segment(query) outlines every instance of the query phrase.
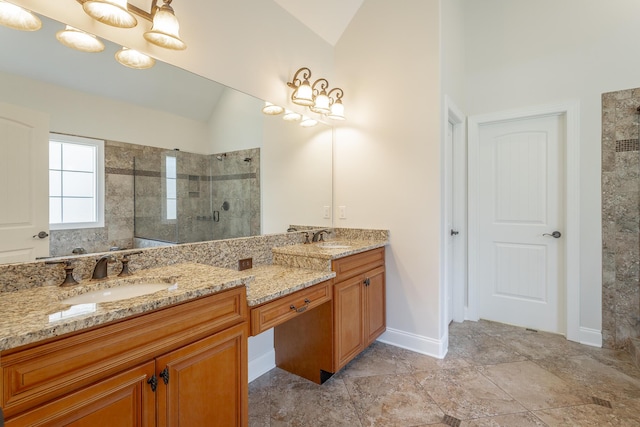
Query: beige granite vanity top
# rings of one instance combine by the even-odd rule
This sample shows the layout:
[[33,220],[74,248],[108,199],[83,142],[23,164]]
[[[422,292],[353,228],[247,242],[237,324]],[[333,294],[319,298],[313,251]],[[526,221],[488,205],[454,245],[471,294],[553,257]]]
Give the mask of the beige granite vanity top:
[[288,267],[279,265],[264,265],[244,271],[253,275],[254,280],[247,289],[247,302],[250,307],[262,304],[330,279],[335,278],[335,272],[314,270]]
[[[254,278],[244,272],[192,263],[185,263],[158,268],[138,271],[127,278],[121,279],[116,277],[102,282],[83,282],[78,286],[67,288],[52,286],[37,287],[13,292],[0,292],[1,315],[0,320],[0,350],[6,350],[72,332],[161,308],[243,285],[249,286]],[[145,282],[165,283],[172,285],[169,289],[142,296],[111,302],[70,306],[61,302],[66,298],[102,288]]]
[[[53,286],[37,286],[11,292],[0,292],[0,351],[14,348],[140,314],[240,286],[245,286],[247,291],[247,302],[250,307],[259,305],[333,278],[335,274],[331,269],[331,260],[385,246],[388,240],[335,240],[325,242],[346,246],[335,248],[323,247],[321,243],[292,245],[273,249],[273,265],[264,265],[241,271],[194,263],[185,263],[137,271],[127,278],[112,277],[105,281],[83,281],[79,286],[64,288]],[[168,288],[151,294],[116,301],[93,304],[70,305],[63,303],[64,299],[95,290],[132,284],[165,282]]]
[[[297,257],[304,256],[302,257],[318,258],[326,260],[332,260],[374,249],[386,246],[389,242],[386,240],[349,240],[339,239],[337,240],[328,240],[324,242],[316,242],[308,244],[300,244],[273,248],[272,251],[275,254],[296,256]],[[324,245],[331,245],[348,246],[346,247],[330,247]]]

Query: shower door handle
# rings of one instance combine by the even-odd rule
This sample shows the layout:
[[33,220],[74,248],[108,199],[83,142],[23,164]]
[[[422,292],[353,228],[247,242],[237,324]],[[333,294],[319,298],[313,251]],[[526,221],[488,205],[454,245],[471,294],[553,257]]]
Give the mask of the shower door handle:
[[215,222],[219,222],[219,211],[213,211],[213,221]]

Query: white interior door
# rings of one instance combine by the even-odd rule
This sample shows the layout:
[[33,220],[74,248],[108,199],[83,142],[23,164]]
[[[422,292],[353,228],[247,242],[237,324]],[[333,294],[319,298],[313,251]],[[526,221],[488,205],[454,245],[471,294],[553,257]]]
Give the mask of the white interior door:
[[445,208],[446,224],[445,231],[446,235],[445,254],[446,258],[445,262],[446,304],[446,312],[445,319],[448,324],[452,322],[454,309],[453,304],[454,268],[454,247],[455,243],[454,239],[456,231],[454,231],[454,206],[453,181],[454,177],[453,164],[453,150],[454,142],[453,137],[454,125],[450,122],[448,122],[446,138],[445,153]]
[[[8,104],[0,104],[0,263],[8,263],[33,261],[37,257],[45,257],[49,255],[48,168],[48,148],[49,120],[48,115]],[[44,232],[47,236],[38,237],[39,232]]]
[[564,120],[562,115],[549,115],[480,125],[478,155],[479,162],[478,185],[478,313],[480,318],[553,332],[565,332],[565,325],[563,237],[556,238],[550,235],[554,232],[564,233],[564,191],[565,185],[564,162],[565,142]]

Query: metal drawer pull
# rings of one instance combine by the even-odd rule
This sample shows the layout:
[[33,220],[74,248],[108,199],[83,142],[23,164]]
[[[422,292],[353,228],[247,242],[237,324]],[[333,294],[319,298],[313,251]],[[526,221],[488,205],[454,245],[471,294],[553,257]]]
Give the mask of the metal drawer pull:
[[290,309],[300,313],[304,312],[307,308],[308,306],[311,302],[310,300],[306,298],[304,301],[305,305],[299,308],[296,308],[295,305],[291,304],[290,307]]

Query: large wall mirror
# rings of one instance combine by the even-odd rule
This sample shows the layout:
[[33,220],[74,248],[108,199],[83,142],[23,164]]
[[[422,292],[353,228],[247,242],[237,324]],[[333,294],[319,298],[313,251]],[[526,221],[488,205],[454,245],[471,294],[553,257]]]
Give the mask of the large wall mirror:
[[[114,54],[121,47],[105,41],[106,49],[99,53],[81,53],[57,43],[55,34],[64,28],[64,24],[42,17],[43,28],[36,32],[22,32],[0,26],[0,101],[48,114],[52,134],[92,138],[104,141],[105,209],[104,227],[51,231],[50,256],[68,256],[75,248],[97,253],[117,248],[229,238],[286,231],[289,224],[310,224],[329,227],[333,223],[324,213],[332,210],[332,129],[322,122],[313,128],[302,128],[298,124],[262,114],[263,101],[160,61],[152,69],[138,70],[126,68],[115,61]],[[176,202],[167,202],[171,197],[174,184]]]

